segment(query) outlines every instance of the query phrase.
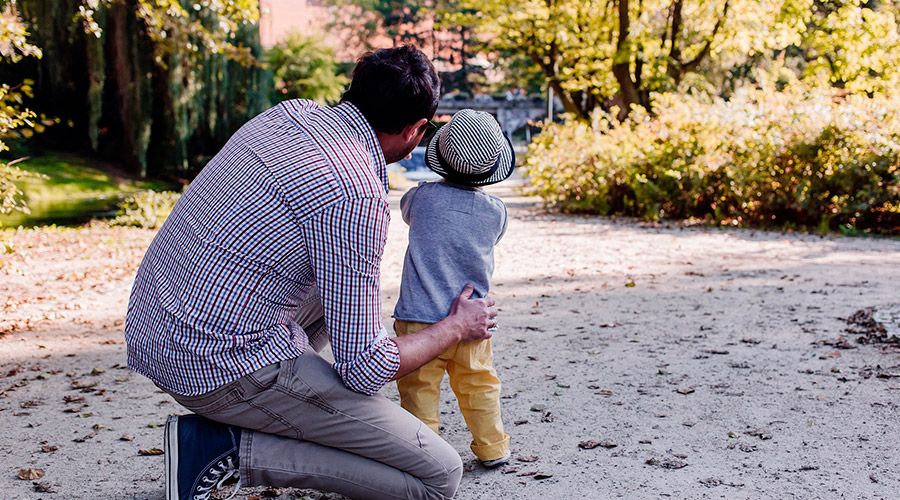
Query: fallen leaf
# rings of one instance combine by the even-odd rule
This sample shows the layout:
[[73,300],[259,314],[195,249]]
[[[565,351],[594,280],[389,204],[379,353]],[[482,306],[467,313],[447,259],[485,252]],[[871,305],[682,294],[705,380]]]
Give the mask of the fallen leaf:
[[521,456],[517,457],[517,461],[528,463],[535,462],[539,460],[539,457],[535,455],[524,455],[526,456]]
[[688,465],[685,461],[675,459],[667,458],[659,459],[654,457],[649,459],[645,463],[648,465],[668,469],[680,469],[685,467]]
[[119,439],[122,441],[133,441],[134,437],[130,434],[126,433],[127,434],[123,434]]
[[745,431],[745,434],[756,437],[760,438],[762,440],[768,440],[773,438],[772,434],[764,429],[752,429],[754,430]]
[[537,480],[541,480],[548,479],[553,477],[553,474],[547,473],[538,473],[534,474],[533,479]]
[[676,389],[675,393],[676,392],[683,395],[687,395],[695,392],[695,389],[691,387],[686,387],[688,388],[682,388]]
[[56,445],[43,444],[40,449],[41,452],[45,453],[49,453],[57,451],[60,448]]
[[158,448],[151,448],[149,449],[140,449],[138,452],[139,455],[144,456],[153,456],[165,454],[163,450]]
[[544,404],[536,404],[531,406],[530,411],[535,412],[542,412],[546,410],[547,406]]
[[37,468],[22,468],[18,470],[16,476],[21,480],[34,480],[39,479],[43,477],[45,473],[43,469]]
[[600,444],[599,442],[594,440],[587,440],[585,441],[581,441],[578,445],[579,448],[588,450],[589,449],[593,449],[601,445]]
[[593,449],[597,447],[602,447],[608,449],[614,448],[618,446],[615,442],[608,440],[599,441],[591,440],[579,442],[579,448],[584,449]]
[[33,481],[33,488],[35,492],[46,493],[55,493],[50,484],[46,482]]

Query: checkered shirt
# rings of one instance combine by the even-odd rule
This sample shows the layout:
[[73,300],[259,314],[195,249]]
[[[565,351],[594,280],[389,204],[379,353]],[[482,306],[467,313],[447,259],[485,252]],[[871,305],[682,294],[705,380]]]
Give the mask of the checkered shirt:
[[380,264],[390,218],[385,160],[373,129],[351,103],[325,108],[310,101],[294,100],[273,107],[242,127],[191,183],[150,245],[134,281],[125,327],[129,366],[169,392],[184,395],[201,395],[268,365],[299,356],[307,349],[308,338],[293,317],[315,283],[321,291],[326,324],[335,360],[334,367],[348,388],[371,396],[395,376],[400,364],[399,350],[383,328],[379,292]]

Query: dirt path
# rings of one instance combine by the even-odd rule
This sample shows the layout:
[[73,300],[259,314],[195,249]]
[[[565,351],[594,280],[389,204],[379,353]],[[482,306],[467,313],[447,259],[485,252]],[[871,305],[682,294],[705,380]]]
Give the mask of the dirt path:
[[[505,191],[513,219],[497,254],[495,293],[502,309],[494,356],[504,385],[504,418],[514,442],[514,464],[498,471],[481,471],[468,449],[468,437],[451,393],[445,389],[445,436],[461,453],[468,466],[458,498],[897,498],[900,491],[899,353],[857,343],[843,319],[865,306],[887,309],[900,302],[900,240],[808,236],[744,230],[680,229],[588,218],[541,215],[532,202]],[[182,411],[149,382],[125,369],[121,330],[132,274],[153,234],[144,230],[94,228],[0,234],[0,242],[11,239],[15,252],[0,257],[0,367],[0,498],[163,498],[163,457],[139,455],[138,451],[162,446],[162,424],[168,414]],[[395,211],[383,274],[386,319],[396,297],[406,230]],[[15,478],[19,468],[43,468],[44,477],[35,481]],[[582,450],[578,444],[592,439],[602,445]]]

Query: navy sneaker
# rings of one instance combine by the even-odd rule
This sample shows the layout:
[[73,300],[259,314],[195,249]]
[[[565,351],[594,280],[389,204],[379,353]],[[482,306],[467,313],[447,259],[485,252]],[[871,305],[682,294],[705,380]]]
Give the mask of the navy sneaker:
[[238,480],[232,498],[240,487],[238,464],[238,446],[240,439],[240,429],[215,422],[197,415],[185,415],[183,416],[170,416],[166,422],[165,433],[166,479],[167,500],[208,500],[212,492],[220,488],[231,479]]

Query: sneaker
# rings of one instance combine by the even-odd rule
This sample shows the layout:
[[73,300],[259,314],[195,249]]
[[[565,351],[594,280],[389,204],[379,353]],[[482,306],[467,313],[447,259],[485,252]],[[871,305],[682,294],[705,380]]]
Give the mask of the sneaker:
[[218,423],[196,415],[170,416],[166,422],[165,433],[166,483],[167,500],[208,500],[212,492],[220,488],[229,480],[236,479],[238,484],[229,499],[235,495],[240,487],[240,480],[238,466],[238,445],[240,438],[240,429]]
[[495,468],[509,463],[512,454],[508,451],[505,455],[499,458],[491,460],[481,461],[482,466],[486,468]]

